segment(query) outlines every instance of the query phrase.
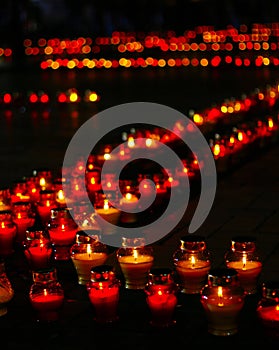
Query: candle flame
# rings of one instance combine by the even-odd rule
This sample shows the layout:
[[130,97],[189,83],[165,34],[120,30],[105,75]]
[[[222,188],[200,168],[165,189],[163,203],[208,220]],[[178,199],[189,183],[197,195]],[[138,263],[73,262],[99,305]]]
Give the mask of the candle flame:
[[1,222],[1,228],[5,228],[5,223],[3,222]]
[[134,249],[133,252],[134,261],[136,262],[138,257],[138,253],[137,249]]
[[63,230],[65,230],[65,225],[63,223],[61,226],[62,231]]
[[104,199],[104,204],[103,209],[105,210],[109,210],[109,206],[107,198],[105,201]]
[[242,259],[243,267],[243,269],[246,269],[247,258],[245,254]]
[[91,252],[92,254],[92,249],[90,244],[88,244],[87,247],[87,253],[89,256],[90,257]]
[[108,188],[111,188],[112,186],[111,182],[108,182],[107,185]]
[[279,305],[276,305],[275,310],[278,311],[279,311]]
[[195,266],[196,260],[194,256],[191,256],[191,260],[192,268],[196,267]]
[[19,219],[23,218],[22,217],[21,213],[17,213],[17,218]]
[[146,145],[147,147],[151,147],[152,143],[153,143],[152,139],[148,138],[147,140],[146,138]]
[[47,290],[48,289],[43,289],[43,293],[45,297],[46,296],[48,295]]
[[224,305],[223,302],[223,293],[222,286],[218,286],[218,293],[217,291],[218,297],[218,306],[222,306]]
[[125,197],[127,200],[131,200],[132,198],[132,194],[130,193],[126,193]]
[[160,296],[164,294],[163,293],[162,290],[159,290],[158,292],[158,296],[159,294]]
[[92,185],[96,184],[95,177],[92,177],[90,182],[91,182]]
[[57,194],[57,197],[58,201],[63,201],[65,198],[63,190],[59,190]]
[[39,181],[39,183],[41,187],[45,187],[46,186],[46,182],[45,178],[41,178]]
[[101,282],[99,282],[99,289],[102,290],[103,288],[103,283]]
[[135,146],[135,142],[133,137],[129,137],[128,140],[128,147],[133,148]]
[[49,200],[46,201],[46,206],[49,207],[50,207],[51,204]]

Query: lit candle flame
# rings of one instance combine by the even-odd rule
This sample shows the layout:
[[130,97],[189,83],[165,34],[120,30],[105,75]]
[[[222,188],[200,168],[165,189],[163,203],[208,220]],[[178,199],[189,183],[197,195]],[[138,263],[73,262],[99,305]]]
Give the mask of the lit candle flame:
[[21,219],[22,218],[21,213],[18,213],[17,216],[18,219]]
[[133,137],[129,137],[128,140],[128,147],[133,148],[135,145],[135,141]]
[[48,295],[47,290],[48,289],[43,289],[43,293],[45,297],[46,296]]
[[242,259],[243,267],[243,269],[246,269],[246,265],[247,261],[246,255],[244,255]]
[[46,186],[46,182],[45,178],[41,178],[39,181],[39,183],[42,188]]
[[91,252],[92,254],[92,249],[90,244],[88,244],[87,247],[87,252],[89,259],[90,257]]
[[65,198],[63,190],[59,190],[57,194],[57,200],[61,202],[64,201]]
[[125,197],[127,200],[131,200],[132,198],[132,194],[130,193],[126,193]]
[[224,305],[223,302],[223,295],[222,286],[218,286],[218,293],[217,291],[218,297],[218,306],[222,306]]
[[105,210],[109,210],[109,204],[107,198],[106,200],[105,198],[104,203],[103,209]]
[[192,268],[196,267],[195,266],[196,261],[194,256],[191,256],[191,260]]
[[138,253],[137,249],[134,249],[133,252],[134,261],[136,262],[138,257]]

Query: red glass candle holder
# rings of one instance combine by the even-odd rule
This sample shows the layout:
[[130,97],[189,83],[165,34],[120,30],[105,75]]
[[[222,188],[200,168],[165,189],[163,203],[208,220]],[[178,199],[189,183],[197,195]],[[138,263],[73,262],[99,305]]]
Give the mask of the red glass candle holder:
[[258,318],[263,328],[265,335],[269,338],[273,339],[277,341],[279,340],[279,281],[278,280],[274,281],[270,281],[262,283],[261,298],[259,301],[256,309]]
[[172,326],[177,322],[174,318],[175,309],[177,304],[177,297],[178,287],[174,282],[172,269],[166,268],[156,268],[151,270],[148,276],[148,282],[145,289],[147,296],[146,300],[151,314],[150,324],[155,327],[164,328]]
[[11,208],[11,193],[10,188],[6,187],[0,189],[0,210],[10,210]]
[[33,308],[36,313],[36,320],[40,322],[48,322],[57,321],[59,318],[59,314],[63,305],[64,301],[64,293],[63,289],[57,278],[56,268],[49,269],[33,272],[33,283],[30,289],[29,296],[30,301]]
[[97,323],[105,324],[114,322],[119,319],[118,312],[120,282],[115,276],[112,266],[106,265],[100,265],[91,269],[91,281],[87,284],[87,288],[88,294],[90,301],[94,308],[94,318]]
[[43,269],[52,268],[54,261],[54,256],[53,245],[50,239],[47,231],[35,228],[31,228],[26,231],[26,238],[24,242],[23,241],[23,246],[24,254],[32,271],[35,271]]
[[14,295],[14,290],[10,281],[6,273],[5,264],[3,258],[0,258],[0,317],[6,315],[8,311],[8,303],[10,302]]
[[47,225],[47,229],[51,240],[54,246],[54,256],[55,260],[70,260],[71,256],[70,250],[75,241],[77,230],[78,232],[78,226],[70,214],[69,208],[56,207],[56,208],[51,209],[51,217]]
[[40,193],[40,200],[37,204],[37,207],[36,207],[38,215],[39,215],[41,222],[42,225],[45,226],[47,225],[50,219],[51,215],[51,210],[52,208],[56,208],[58,204],[57,204],[56,200],[55,191],[53,190],[41,190]]
[[12,206],[13,220],[17,226],[17,232],[15,240],[17,244],[22,244],[26,237],[26,230],[30,227],[32,227],[35,223],[35,213],[33,210],[30,202],[24,202],[20,201],[18,202],[14,202]]
[[12,211],[10,210],[4,210],[0,211],[0,256],[5,257],[10,255],[13,254],[14,250],[14,246],[17,230],[17,226],[14,222],[12,218]]

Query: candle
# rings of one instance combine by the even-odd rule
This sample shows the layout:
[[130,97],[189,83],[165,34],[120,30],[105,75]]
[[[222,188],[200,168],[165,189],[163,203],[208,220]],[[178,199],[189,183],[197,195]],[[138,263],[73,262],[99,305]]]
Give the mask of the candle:
[[107,221],[112,224],[116,225],[118,221],[120,214],[121,213],[119,209],[112,207],[109,205],[108,200],[104,200],[104,204],[103,208],[97,208],[96,211],[98,215],[99,215]]
[[227,333],[225,335],[229,335],[233,334],[237,332],[238,326],[238,316],[240,312],[244,305],[244,299],[241,297],[232,295],[225,290],[225,288],[219,286],[215,295],[211,295],[205,299],[202,299],[202,304],[206,313],[207,318],[208,322],[208,330],[216,335],[224,335],[223,333]]
[[271,305],[273,306],[268,306],[262,307],[257,309],[258,317],[267,324],[271,323],[271,325],[276,326],[279,331],[279,305]]
[[208,321],[208,332],[214,335],[221,336],[230,336],[236,334],[238,331],[238,318],[244,305],[245,295],[244,289],[240,285],[237,272],[235,269],[227,268],[212,269],[208,274],[208,282],[202,289],[200,295],[200,299]]
[[61,308],[63,304],[64,298],[63,294],[59,293],[57,294],[48,292],[47,289],[44,289],[44,292],[40,294],[32,296],[30,298],[32,306],[37,312],[37,316],[39,321],[53,321],[58,319],[58,312],[60,308]]
[[[162,327],[166,327],[171,325],[175,323],[173,316],[175,308],[177,304],[177,298],[175,294],[169,293],[164,290],[163,286],[152,286],[153,292],[154,293],[147,296],[147,304],[151,312],[152,317],[151,324],[155,326]],[[156,287],[156,292],[155,290]]]
[[34,310],[37,314],[37,321],[53,321],[57,320],[59,316],[59,312],[63,304],[64,300],[64,291],[61,285],[57,279],[57,272],[55,268],[51,267],[52,268],[37,271],[33,271],[33,283],[30,289],[29,294],[29,299]]
[[107,282],[98,282],[97,289],[96,287],[92,287],[89,292],[89,298],[94,308],[95,312],[95,320],[100,323],[105,323],[114,321],[118,319],[117,312],[118,305],[119,299],[119,286],[108,286]]
[[48,244],[44,243],[41,243],[37,246],[35,245],[28,248],[24,250],[24,253],[27,260],[32,270],[36,270],[43,269],[50,267],[52,259],[53,251],[52,247]]
[[95,321],[101,323],[109,323],[118,320],[117,309],[118,304],[119,300],[119,293],[120,281],[115,277],[115,273],[113,267],[109,265],[99,265],[92,268],[91,271],[91,277],[90,282],[87,283],[87,289],[90,301],[94,308],[95,312]]
[[128,212],[132,209],[135,209],[137,206],[138,202],[138,198],[134,195],[128,192],[129,193],[126,193],[124,197],[120,200],[120,204],[121,204],[123,210]]
[[192,255],[189,260],[181,260],[176,263],[176,269],[178,276],[180,280],[180,285],[183,293],[194,294],[199,293],[202,288],[205,284],[207,279],[207,275],[210,269],[210,262],[208,261],[199,260]]
[[33,217],[29,217],[25,215],[21,215],[19,212],[13,220],[17,226],[16,242],[21,243],[22,243],[25,238],[26,234],[26,231],[28,228],[33,226],[35,222],[35,218]]
[[247,294],[252,294],[256,292],[257,288],[257,284],[258,278],[262,270],[262,263],[258,261],[247,261],[245,257],[246,256],[244,256],[242,261],[235,261],[227,262],[227,267],[236,269],[239,275],[239,279],[240,283],[244,289]]
[[[106,221],[113,225],[117,225],[121,212],[119,209],[110,206],[108,202],[108,200],[104,200],[104,203],[103,208],[98,208],[96,209],[96,213],[100,216]],[[101,226],[102,232],[104,234],[112,234],[116,231],[113,228],[111,229],[106,226],[102,221],[103,220],[98,220],[99,225]]]
[[104,252],[92,252],[89,244],[88,247],[88,251],[85,253],[75,253],[71,255],[71,257],[78,275],[78,283],[81,284],[85,285],[90,280],[91,268],[99,265],[103,265],[105,262],[107,258],[107,254]]
[[49,230],[48,231],[51,239],[55,245],[56,246],[63,246],[72,244],[75,238],[77,230],[77,228],[72,229],[71,227],[70,229],[65,225],[63,224],[59,227],[53,228],[49,228]]
[[248,294],[253,294],[257,292],[257,284],[259,276],[262,270],[262,264],[259,252],[257,250],[256,242],[256,238],[251,236],[237,236],[232,238],[230,250],[226,252],[224,257],[227,267],[235,269],[239,275],[239,280],[247,295]]
[[129,255],[119,256],[118,260],[126,282],[126,288],[133,289],[140,289],[144,288],[148,278],[148,274],[153,264],[153,256],[139,253],[137,249],[133,249],[133,255]]
[[0,214],[0,255],[2,256],[6,256],[12,254],[14,251],[14,242],[16,235],[17,231],[17,227],[15,223],[13,222],[12,218],[12,214],[10,210],[6,210],[8,211],[1,211]]

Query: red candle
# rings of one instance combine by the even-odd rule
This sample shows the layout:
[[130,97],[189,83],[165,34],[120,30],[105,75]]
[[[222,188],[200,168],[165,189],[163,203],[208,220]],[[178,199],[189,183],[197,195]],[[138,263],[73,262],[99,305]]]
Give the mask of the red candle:
[[17,230],[16,224],[12,225],[8,225],[4,223],[6,222],[1,222],[0,225],[0,255],[2,256],[6,256],[12,254],[14,250],[14,240],[16,236]]
[[95,286],[91,287],[89,291],[89,298],[95,310],[95,320],[101,323],[105,323],[114,321],[118,319],[117,312],[118,303],[119,299],[119,286],[108,286],[106,282],[98,282]]
[[77,228],[71,229],[73,228],[68,228],[68,227],[62,224],[61,226],[55,228],[51,228],[47,231],[49,231],[49,235],[51,239],[56,246],[60,246],[69,245],[73,244],[74,241],[76,236]]
[[43,293],[32,296],[30,296],[31,303],[35,311],[36,310],[38,314],[38,320],[43,321],[52,321],[57,320],[59,315],[58,314],[59,309],[62,307],[64,299],[64,295],[60,293],[58,294],[53,293],[49,293],[45,288],[43,292]]
[[24,251],[26,257],[29,263],[32,270],[35,270],[44,269],[50,266],[53,251],[51,246],[47,244],[42,243],[39,245],[30,247]]
[[16,216],[13,220],[17,226],[17,229],[16,240],[18,243],[22,243],[25,238],[27,228],[28,228],[33,226],[35,222],[35,218],[31,217],[25,217],[20,215],[20,213],[18,213],[17,218]]
[[257,313],[267,335],[273,338],[275,338],[279,339],[279,305],[272,305],[270,306],[260,307],[257,309]]
[[155,326],[164,327],[170,326],[176,322],[173,320],[173,316],[177,303],[177,299],[176,295],[168,292],[161,286],[152,286],[152,294],[147,296],[147,303],[151,312],[152,317],[151,324]]

